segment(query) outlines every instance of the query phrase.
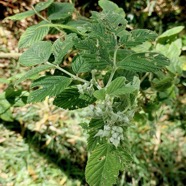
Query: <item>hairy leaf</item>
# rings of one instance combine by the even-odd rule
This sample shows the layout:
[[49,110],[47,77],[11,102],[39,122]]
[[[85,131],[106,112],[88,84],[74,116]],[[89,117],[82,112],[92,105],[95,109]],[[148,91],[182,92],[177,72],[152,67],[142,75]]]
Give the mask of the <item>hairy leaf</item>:
[[96,99],[100,100],[104,100],[106,95],[106,93],[105,89],[101,88],[103,89],[97,90],[93,93],[93,94]]
[[119,170],[121,170],[125,167],[123,166],[122,165],[122,154],[110,144],[106,143],[105,144],[97,145],[95,149],[92,152],[88,160],[85,172],[86,178],[87,181],[89,185],[93,186],[111,186],[116,183],[116,180],[118,176],[119,172]]
[[125,30],[120,33],[119,32],[120,42],[123,44],[127,47],[134,47],[143,43],[146,41],[151,41],[155,40],[158,35],[154,32],[150,30],[144,29],[136,29],[129,32],[125,31]]
[[36,102],[43,101],[47,96],[52,97],[50,96],[55,96],[61,93],[66,88],[69,86],[72,80],[71,79],[64,76],[46,76],[42,77],[32,83],[31,88],[34,88],[39,87],[39,88],[31,92],[28,98],[28,102]]
[[48,12],[48,18],[51,20],[64,20],[72,15],[73,11],[74,11],[74,7],[72,3],[62,3],[56,2],[54,3],[49,7]]
[[63,61],[62,60],[64,57],[73,46],[73,42],[72,39],[74,35],[70,35],[66,36],[66,37],[64,41],[61,41],[61,39],[57,39],[54,43],[52,47],[52,51],[54,55],[55,59],[54,64],[59,64]]
[[184,26],[179,26],[172,28],[166,31],[158,37],[158,39],[172,36],[177,34],[181,32],[184,28]]
[[78,56],[74,57],[72,64],[72,68],[73,70],[76,74],[81,73],[87,72],[91,71],[92,67],[91,64],[87,63],[86,62],[79,54]]
[[47,23],[44,21],[42,21],[42,22],[36,25],[30,27],[26,29],[26,30],[22,35],[19,41],[18,46],[20,48],[25,48],[30,46],[35,43],[35,42],[40,41],[47,35],[49,31],[49,27],[45,26],[43,27],[41,26]]
[[[8,18],[12,20],[21,20],[31,16],[35,14],[35,11],[34,10],[31,10],[27,11],[20,13],[17,14],[9,17]],[[42,2],[38,3],[35,7],[35,10],[38,12],[43,10],[47,8],[52,4],[54,0],[49,0],[46,2]]]
[[135,77],[133,78],[133,82],[125,85],[125,80],[127,80],[123,77],[119,77],[117,78],[111,82],[111,83],[108,87],[106,92],[111,96],[120,96],[126,94],[130,94],[139,89],[140,82],[139,78]]
[[49,7],[54,1],[55,0],[49,0],[45,2],[41,2],[39,3],[35,6],[35,10],[38,11],[38,12],[43,10]]
[[104,11],[112,11],[124,16],[125,16],[124,10],[121,8],[120,8],[114,3],[110,1],[106,0],[99,0],[98,5],[99,3],[99,5],[103,10]]
[[104,124],[103,120],[97,119],[92,119],[89,124],[89,128],[88,133],[89,136],[87,140],[88,144],[88,149],[89,151],[93,151],[98,144],[99,144],[100,140],[100,139],[98,136],[94,136],[97,134],[98,130],[103,128]]
[[93,98],[87,95],[83,95],[79,93],[77,88],[71,87],[73,88],[69,88],[64,91],[54,99],[54,105],[55,105],[64,109],[74,110],[80,108],[86,107],[95,101]]
[[26,75],[24,75],[19,79],[15,82],[15,84],[19,84],[21,82],[27,80],[25,79],[30,79],[34,76],[43,71],[48,70],[53,68],[55,68],[50,65],[44,64],[42,65],[38,65],[40,66],[35,67],[27,72],[24,74]]
[[26,51],[20,56],[19,61],[22,65],[27,66],[32,66],[46,62],[47,62],[51,54],[52,46],[51,42],[47,41],[40,41],[34,44]]
[[8,19],[15,20],[21,20],[31,16],[35,14],[34,10],[30,10],[28,11],[23,12],[13,15],[14,16],[9,16]]
[[135,53],[128,56],[124,59],[121,61],[117,63],[117,66],[126,70],[140,72],[153,72],[161,69],[167,65],[169,65],[169,60],[164,55],[153,52],[148,52],[144,53]]
[[0,117],[2,120],[9,121],[13,121],[13,117],[10,109],[11,108],[11,104],[7,101],[5,94],[5,92],[4,92],[0,94]]

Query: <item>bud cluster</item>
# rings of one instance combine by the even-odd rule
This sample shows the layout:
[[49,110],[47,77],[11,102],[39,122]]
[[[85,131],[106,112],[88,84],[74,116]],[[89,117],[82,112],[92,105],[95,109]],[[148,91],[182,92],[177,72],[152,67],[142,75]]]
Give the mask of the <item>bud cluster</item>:
[[94,91],[93,84],[88,82],[84,83],[82,86],[81,84],[77,85],[77,86],[79,93],[84,94],[92,95],[93,91]]
[[103,129],[99,130],[97,134],[94,136],[100,136],[101,138],[105,137],[108,138],[111,143],[117,147],[120,144],[121,140],[124,140],[123,131],[122,125],[123,126],[124,126],[128,125],[131,119],[133,118],[134,112],[133,110],[129,110],[114,112],[113,109],[113,99],[109,97],[108,97],[103,101],[99,102],[95,105],[91,105],[89,106],[87,111],[86,116],[93,118],[103,119],[103,120],[105,124]]

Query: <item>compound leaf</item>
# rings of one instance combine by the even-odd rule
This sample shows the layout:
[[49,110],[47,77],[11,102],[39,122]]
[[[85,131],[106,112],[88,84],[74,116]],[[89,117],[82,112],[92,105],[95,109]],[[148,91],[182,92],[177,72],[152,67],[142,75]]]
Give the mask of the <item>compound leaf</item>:
[[20,56],[19,61],[22,65],[27,66],[32,66],[46,62],[47,62],[51,54],[52,46],[51,42],[47,41],[40,41],[34,44],[26,51]]
[[164,55],[153,52],[146,52],[142,53],[135,53],[128,56],[124,59],[121,61],[117,63],[118,67],[126,70],[140,72],[153,72],[161,69],[167,65],[169,65],[169,60]]
[[42,22],[36,25],[30,27],[26,29],[26,30],[22,35],[19,41],[18,46],[20,48],[25,48],[30,46],[35,43],[35,42],[40,41],[47,35],[49,31],[49,27],[47,26],[43,26],[43,27],[41,26],[47,23],[44,21],[42,21]]
[[55,96],[61,93],[66,88],[69,86],[72,80],[71,79],[64,76],[46,76],[42,77],[32,83],[31,88],[34,88],[39,87],[39,88],[31,92],[28,98],[28,102],[36,102],[43,101],[47,96],[52,97],[50,96]]

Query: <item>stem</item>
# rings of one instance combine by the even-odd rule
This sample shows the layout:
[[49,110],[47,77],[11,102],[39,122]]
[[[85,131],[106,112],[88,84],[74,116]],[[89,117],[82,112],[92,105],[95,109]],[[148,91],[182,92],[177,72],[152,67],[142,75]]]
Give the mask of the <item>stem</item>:
[[[42,16],[34,7],[35,6],[31,6],[34,11],[38,17],[39,17],[43,20],[49,23],[50,24],[52,24],[49,20]],[[56,28],[59,32],[62,32],[60,29]]]
[[109,86],[112,80],[117,69],[116,62],[117,52],[119,48],[118,46],[117,46],[114,52],[113,63],[113,69],[110,76],[106,86],[107,88]]
[[0,53],[0,58],[18,58],[23,54],[20,53]]
[[71,26],[60,24],[56,24],[50,23],[48,24],[41,25],[38,27],[46,27],[44,26],[50,27],[54,27],[59,30],[61,31],[62,30],[58,29],[58,27],[63,29],[67,29],[73,31],[74,32],[83,35],[77,31],[77,29]]
[[76,76],[65,70],[59,66],[51,63],[49,62],[47,62],[47,64],[56,68],[66,74],[73,78],[75,80],[77,80],[84,83],[89,82],[85,80]]

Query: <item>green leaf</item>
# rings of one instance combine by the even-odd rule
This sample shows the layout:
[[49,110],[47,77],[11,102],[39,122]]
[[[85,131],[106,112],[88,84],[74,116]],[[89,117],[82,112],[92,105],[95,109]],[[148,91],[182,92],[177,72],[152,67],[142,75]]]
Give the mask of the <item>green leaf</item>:
[[104,124],[103,120],[97,119],[92,119],[89,124],[89,128],[88,133],[89,136],[87,140],[88,144],[88,151],[90,152],[94,150],[97,145],[98,145],[100,141],[100,137],[96,136],[95,136],[99,130],[100,129],[102,129],[104,125]]
[[71,16],[74,10],[74,8],[73,4],[69,3],[60,3],[56,2],[54,3],[49,7],[48,12],[48,16],[49,20],[64,20]]
[[35,6],[35,10],[38,11],[38,12],[43,10],[49,7],[54,1],[55,0],[49,0],[45,2],[41,2],[39,3]]
[[112,145],[105,143],[106,144],[99,145],[93,150],[88,160],[85,172],[86,180],[90,186],[111,186],[116,183],[117,177],[118,179],[119,170],[123,169],[125,167],[121,165],[122,163],[122,154],[118,153],[117,150]]
[[47,96],[52,97],[50,96],[55,96],[61,93],[66,88],[69,86],[72,80],[71,79],[64,76],[46,76],[42,77],[32,83],[31,88],[34,88],[39,87],[39,88],[31,92],[28,98],[28,102],[36,102],[43,101]]
[[118,7],[117,4],[114,3],[110,1],[106,0],[99,0],[98,5],[99,3],[99,5],[103,10],[104,11],[112,11],[117,13],[123,16],[125,16],[124,10],[123,9]]
[[125,81],[126,81],[125,77],[119,77],[115,79],[111,82],[106,91],[107,94],[111,94],[116,91],[116,90],[121,88],[125,86]]
[[[35,14],[35,11],[34,10],[30,10],[28,11],[27,11],[20,13],[17,14],[12,16],[9,16],[8,19],[15,20],[21,20],[31,16]],[[36,11],[38,11],[38,12],[43,10],[47,8],[52,4],[54,0],[49,0],[46,2],[42,2],[38,3],[35,7]]]
[[28,10],[30,11],[26,11],[21,13],[16,14],[12,16],[7,17],[7,19],[16,20],[21,20],[31,16],[35,14],[36,13],[32,10]]
[[82,57],[81,55],[77,55],[79,56],[74,57],[72,63],[72,67],[73,71],[77,74],[91,71],[92,68],[91,64],[87,63],[86,62]]
[[118,67],[126,70],[140,72],[155,72],[153,71],[159,70],[168,65],[169,65],[169,60],[164,55],[153,52],[145,52],[143,53],[135,53],[128,56],[126,58],[119,62],[117,64]]
[[175,27],[170,29],[166,31],[158,37],[158,39],[172,36],[177,34],[181,32],[184,28],[184,26],[177,26],[179,27]]
[[126,32],[125,30],[120,33],[119,32],[120,42],[123,44],[127,47],[134,47],[139,45],[145,42],[146,41],[154,41],[158,35],[154,32],[150,30],[144,29],[135,29],[130,32]]
[[0,94],[0,118],[5,121],[13,121],[13,117],[10,109],[11,108],[11,104],[7,101],[5,94],[5,92],[4,92]]
[[130,94],[137,90],[139,90],[140,82],[139,78],[134,76],[133,81],[132,83],[126,84],[125,85],[125,80],[127,80],[123,77],[119,77],[112,81],[110,85],[108,87],[106,93],[110,95],[111,96],[120,96],[126,94]]
[[27,72],[19,79],[15,82],[16,85],[23,81],[27,80],[25,79],[30,79],[34,76],[43,71],[48,70],[54,68],[53,66],[45,64],[41,65],[40,65],[36,67],[35,67]]
[[27,66],[32,66],[46,62],[47,62],[51,54],[52,46],[51,42],[47,41],[40,41],[34,44],[26,51],[20,56],[19,61],[22,65]]
[[35,43],[35,42],[40,41],[47,35],[49,31],[49,27],[43,27],[41,26],[47,23],[44,21],[42,21],[42,22],[36,25],[30,27],[26,29],[26,30],[22,35],[19,41],[18,46],[20,48],[25,48],[30,46]]
[[100,100],[104,100],[106,95],[106,93],[105,89],[101,88],[103,89],[97,90],[93,93],[93,94],[96,99]]
[[64,41],[61,41],[61,39],[57,39],[54,43],[52,47],[52,51],[54,55],[55,59],[54,64],[60,64],[62,61],[64,57],[73,46],[73,42],[72,40],[74,36],[73,34],[69,34],[71,35],[67,35]]
[[153,87],[157,90],[160,91],[164,91],[170,87],[172,86],[174,78],[173,80],[173,77],[167,76],[169,77],[167,77],[160,79],[154,79],[152,83]]
[[80,108],[86,107],[94,102],[95,100],[91,97],[87,95],[83,95],[79,93],[77,88],[72,87],[65,90],[59,95],[55,98],[53,104],[64,109],[74,110]]
[[111,65],[110,61],[106,60],[105,61],[106,55],[105,58],[100,57],[102,56],[97,56],[94,54],[84,53],[84,54],[82,53],[81,55],[83,59],[87,65],[85,66],[87,66],[91,69],[89,70],[97,69],[99,70],[104,69],[109,66],[111,66]]

